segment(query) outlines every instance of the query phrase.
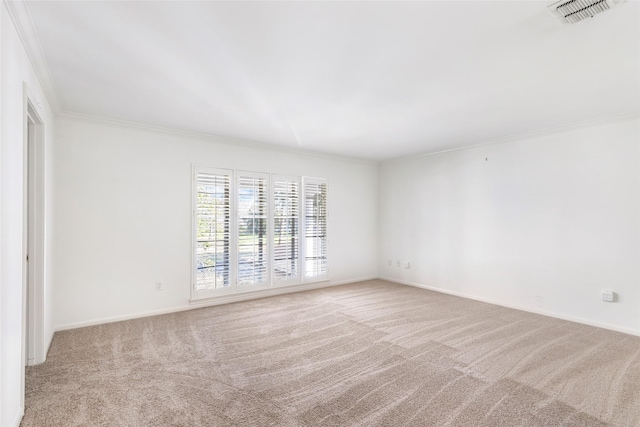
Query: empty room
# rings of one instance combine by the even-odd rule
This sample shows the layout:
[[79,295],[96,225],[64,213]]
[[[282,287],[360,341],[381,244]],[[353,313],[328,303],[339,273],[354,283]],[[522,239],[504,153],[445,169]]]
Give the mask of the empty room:
[[0,14],[0,427],[169,426],[640,426],[640,2],[632,0],[498,1],[2,1]]

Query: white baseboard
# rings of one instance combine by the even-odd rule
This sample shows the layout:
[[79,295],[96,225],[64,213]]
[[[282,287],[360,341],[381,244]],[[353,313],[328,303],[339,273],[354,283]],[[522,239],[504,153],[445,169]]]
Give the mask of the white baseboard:
[[65,330],[116,322],[152,316],[172,313],[212,306],[256,299],[272,296],[299,292],[357,282],[377,279],[377,276],[369,276],[362,278],[357,278],[339,281],[324,281],[306,284],[281,287],[233,294],[193,301],[188,304],[164,309],[154,310],[124,315],[114,316],[84,321],[58,325],[54,328],[56,332]]
[[326,281],[307,284],[228,295],[194,302],[190,304],[163,309],[97,319],[59,325],[55,327],[55,331],[59,331],[122,321],[151,316],[173,313],[205,307],[244,301],[278,295],[293,293],[363,281],[379,279],[469,299],[551,317],[624,333],[640,337],[640,330],[618,326],[543,310],[535,308],[522,306],[488,298],[481,297],[464,293],[408,281],[382,276],[368,276],[366,277],[337,281]]
[[49,335],[49,336],[44,343],[44,346],[42,354],[38,354],[35,358],[28,361],[28,365],[31,366],[36,366],[41,364],[45,362],[47,358],[49,349],[50,349],[53,338],[55,331]]
[[432,286],[412,282],[388,277],[381,276],[380,279],[396,283],[420,288],[473,300],[492,304],[537,314],[568,321],[620,332],[636,336],[640,336],[640,330],[636,329],[623,327],[576,317],[561,314],[530,307],[521,306],[492,299],[480,297],[464,293],[444,289]]
[[17,413],[13,423],[10,426],[19,427],[21,422],[24,415],[24,407],[20,406],[22,407],[18,408],[18,413]]
[[356,283],[366,281],[379,279],[379,276],[375,275],[376,276],[369,276],[353,279],[344,280],[340,281],[332,281],[330,285],[331,286],[336,286],[340,285]]
[[51,333],[48,340],[46,344],[46,348],[44,350],[44,358],[43,362],[47,360],[49,350],[51,346],[55,332],[55,331]]

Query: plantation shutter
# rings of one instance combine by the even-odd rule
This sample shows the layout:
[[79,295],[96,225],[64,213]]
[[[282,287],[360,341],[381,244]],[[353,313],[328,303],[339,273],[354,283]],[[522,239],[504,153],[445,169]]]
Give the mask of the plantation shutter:
[[239,292],[328,280],[327,243],[327,183],[326,179],[241,171],[193,165],[192,280],[191,302]]
[[238,282],[239,286],[268,285],[269,258],[268,237],[268,213],[269,201],[268,174],[245,172],[238,171],[238,196]]
[[202,169],[196,171],[196,191],[195,210],[196,244],[195,253],[196,271],[194,285],[195,291],[211,290],[230,287],[231,283],[231,274],[230,249],[231,237],[230,233],[231,223],[231,187],[232,172],[223,170]]
[[304,216],[305,278],[313,278],[318,279],[327,277],[327,185],[325,180],[313,178],[304,178]]
[[300,282],[301,276],[299,255],[300,251],[300,241],[299,237],[300,227],[300,178],[274,175],[273,180],[273,203],[274,209],[273,220],[273,280],[275,285],[290,284]]

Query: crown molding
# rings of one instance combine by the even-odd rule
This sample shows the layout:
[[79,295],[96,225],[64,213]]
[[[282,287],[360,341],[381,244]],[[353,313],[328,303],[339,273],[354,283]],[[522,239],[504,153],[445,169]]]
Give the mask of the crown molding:
[[222,144],[258,149],[283,152],[343,161],[351,163],[356,163],[368,165],[379,165],[378,161],[362,158],[343,156],[336,154],[326,153],[273,144],[251,141],[214,135],[210,134],[170,128],[118,119],[96,116],[80,113],[65,111],[61,111],[58,115],[59,118],[64,118],[85,121],[129,128],[178,136],[200,139]]
[[60,105],[57,98],[50,69],[43,51],[36,31],[27,5],[27,1],[23,0],[2,0],[5,5],[33,68],[51,108],[55,114],[60,113]]
[[446,153],[498,144],[513,142],[525,139],[541,138],[545,136],[569,132],[580,129],[601,126],[617,122],[638,119],[640,118],[640,110],[631,110],[623,113],[574,122],[558,126],[550,127],[527,132],[509,135],[492,139],[470,143],[462,146],[449,149],[411,155],[380,161],[379,165],[389,164],[406,160],[432,156]]

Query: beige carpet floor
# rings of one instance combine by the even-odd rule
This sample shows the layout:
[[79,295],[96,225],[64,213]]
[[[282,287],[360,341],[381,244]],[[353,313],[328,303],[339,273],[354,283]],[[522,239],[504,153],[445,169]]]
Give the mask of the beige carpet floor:
[[640,426],[640,338],[610,331],[382,281],[360,283],[55,333],[47,363],[27,369],[26,411],[22,426],[470,426]]

